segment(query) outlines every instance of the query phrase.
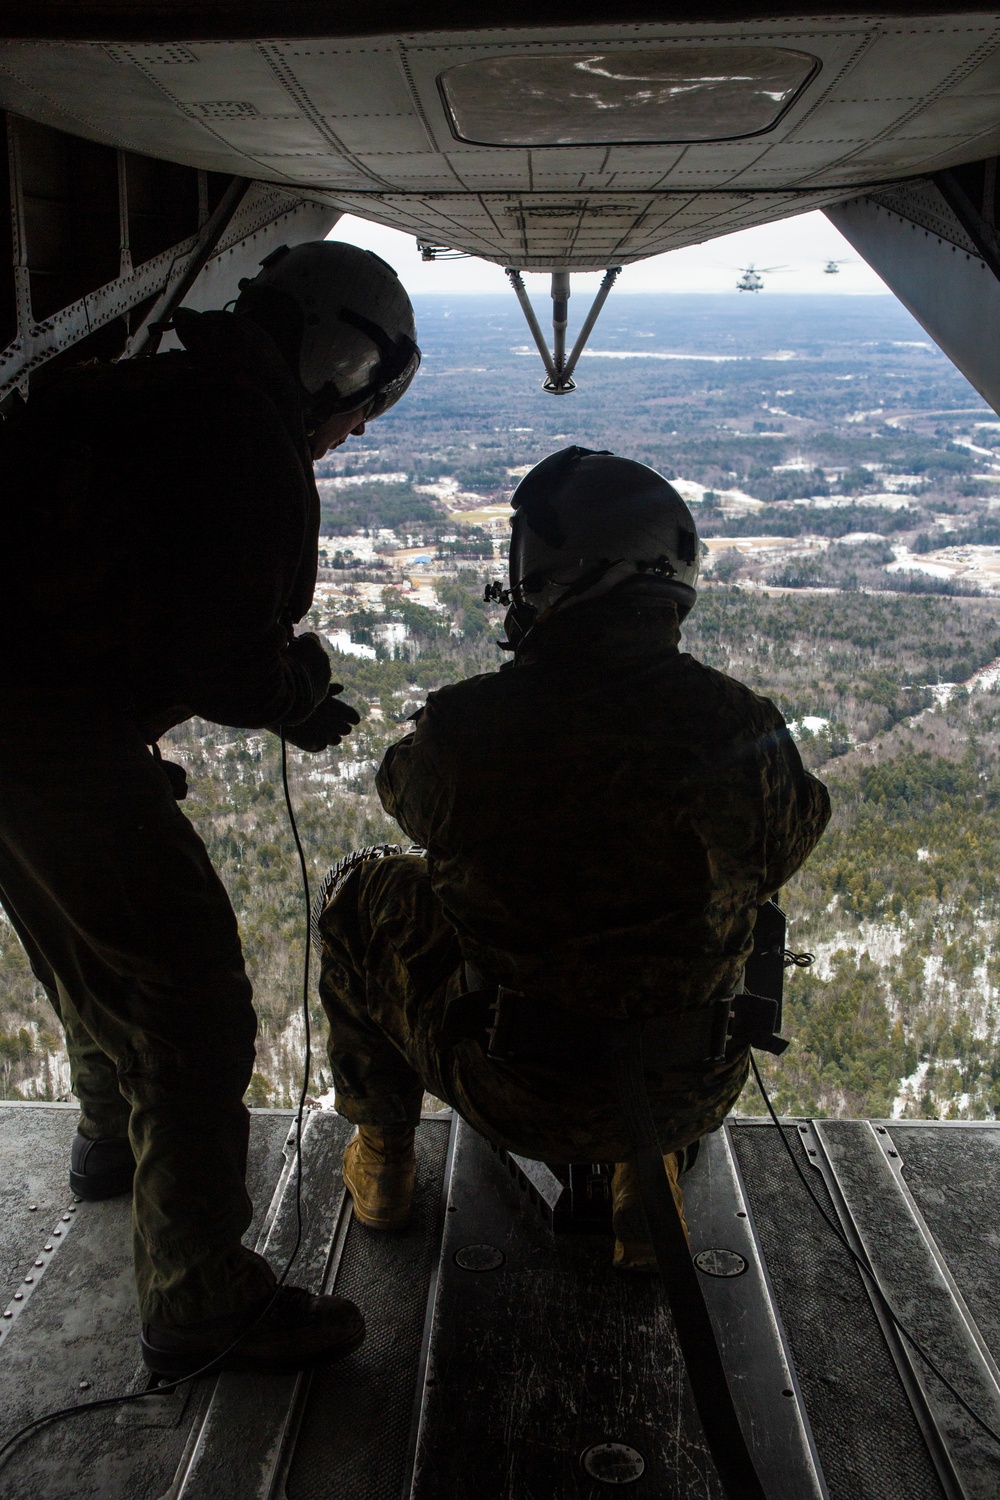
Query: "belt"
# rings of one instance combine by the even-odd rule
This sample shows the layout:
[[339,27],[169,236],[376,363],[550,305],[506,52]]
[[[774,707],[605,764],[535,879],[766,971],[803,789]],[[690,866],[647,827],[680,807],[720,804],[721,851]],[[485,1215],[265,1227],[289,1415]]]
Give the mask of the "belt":
[[444,1040],[449,1044],[465,1039],[477,1040],[491,1059],[511,1063],[533,1064],[578,1074],[606,1075],[609,1052],[619,1048],[623,1039],[641,1032],[643,1056],[653,1071],[717,1066],[751,1045],[779,1056],[789,1044],[774,1032],[779,1019],[779,1002],[745,992],[724,997],[679,1013],[632,1020],[618,1020],[591,1012],[575,1011],[486,980],[467,962],[465,972],[469,990],[450,1001],[444,1021]]

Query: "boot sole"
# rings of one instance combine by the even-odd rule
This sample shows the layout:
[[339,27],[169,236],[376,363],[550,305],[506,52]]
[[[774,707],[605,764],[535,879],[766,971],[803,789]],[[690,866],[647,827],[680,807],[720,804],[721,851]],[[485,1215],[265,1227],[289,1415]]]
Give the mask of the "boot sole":
[[160,1379],[182,1379],[200,1370],[212,1375],[223,1372],[295,1373],[299,1371],[318,1368],[335,1362],[359,1349],[365,1340],[366,1331],[363,1327],[355,1337],[332,1348],[323,1349],[306,1358],[300,1354],[271,1358],[241,1354],[235,1348],[230,1355],[220,1355],[214,1361],[207,1351],[196,1356],[182,1351],[167,1351],[156,1349],[141,1338],[142,1361],[153,1375]]
[[364,1227],[377,1231],[397,1231],[407,1228],[411,1218],[411,1209],[409,1208],[404,1212],[391,1217],[377,1218],[369,1215],[362,1211],[352,1194],[354,1216]]
[[134,1165],[131,1170],[126,1169],[120,1172],[89,1176],[69,1170],[69,1184],[71,1192],[80,1199],[87,1201],[99,1201],[132,1193],[134,1170]]

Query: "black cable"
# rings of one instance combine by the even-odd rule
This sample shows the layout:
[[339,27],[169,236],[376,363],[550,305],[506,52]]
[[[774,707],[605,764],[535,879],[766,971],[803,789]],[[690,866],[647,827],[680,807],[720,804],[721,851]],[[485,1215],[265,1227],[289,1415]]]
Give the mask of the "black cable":
[[750,1062],[760,1092],[772,1121],[792,1164],[814,1207],[847,1251],[867,1279],[875,1296],[898,1333],[906,1340],[967,1414],[995,1442],[1000,1445],[1000,1435],[970,1405],[898,1317],[881,1287],[874,1269],[866,1256],[858,1253],[854,1248],[840,1226],[831,1218],[814,1192],[788,1140],[762,1080],[755,1057],[750,1051]]
[[281,761],[282,785],[289,822],[299,862],[306,912],[302,996],[305,1042],[305,1058],[296,1116],[296,1187],[295,1192],[296,1234],[292,1250],[270,1296],[262,1309],[224,1350],[203,1366],[188,1375],[158,1383],[142,1391],[100,1398],[47,1412],[24,1424],[0,1446],[0,1464],[10,1450],[32,1431],[83,1412],[94,1411],[170,1393],[210,1373],[221,1373],[217,1367],[264,1318],[270,1310],[299,1253],[303,1232],[302,1201],[302,1139],[303,1119],[311,1069],[311,1024],[309,1010],[309,988],[311,957],[311,899],[307,865],[295,815],[288,782],[287,743],[281,730]]
[[277,1285],[283,1284],[300,1249],[302,1236],[302,1124],[311,1071],[311,1024],[309,1007],[312,928],[311,923],[312,902],[307,864],[295,815],[288,780],[287,744],[284,731],[280,733],[282,784],[289,822],[299,862],[305,909],[305,936],[302,991],[302,1010],[304,1027],[305,1053],[302,1080],[296,1115],[296,1238],[292,1252]]

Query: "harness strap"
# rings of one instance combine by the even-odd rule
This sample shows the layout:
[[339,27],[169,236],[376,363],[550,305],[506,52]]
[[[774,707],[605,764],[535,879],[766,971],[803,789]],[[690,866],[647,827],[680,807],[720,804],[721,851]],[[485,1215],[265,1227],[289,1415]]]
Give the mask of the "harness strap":
[[729,1500],[766,1500],[766,1494],[749,1451],[731,1395],[724,1366],[684,1230],[666,1174],[644,1078],[641,1028],[622,1028],[611,1044],[612,1075],[617,1096],[632,1142],[641,1200],[653,1249],[692,1388],[697,1410],[715,1467]]

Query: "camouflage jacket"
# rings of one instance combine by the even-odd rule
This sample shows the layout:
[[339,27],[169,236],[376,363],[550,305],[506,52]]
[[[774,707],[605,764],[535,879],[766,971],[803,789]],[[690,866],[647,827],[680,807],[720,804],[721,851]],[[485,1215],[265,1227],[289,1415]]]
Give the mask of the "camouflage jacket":
[[518,990],[613,1015],[653,1015],[698,1005],[731,991],[750,952],[756,910],[803,864],[830,818],[829,798],[823,784],[806,773],[780,713],[767,699],[680,651],[677,609],[650,586],[629,588],[559,614],[531,636],[513,665],[432,693],[412,733],[387,751],[376,781],[384,807],[428,854],[433,885],[468,959],[482,972]]
[[58,374],[0,429],[0,691],[6,701],[37,691],[45,697],[101,690],[130,706],[151,737],[194,712],[220,723],[255,727],[310,712],[314,688],[287,649],[295,623],[312,601],[318,554],[319,507],[296,382],[269,337],[247,319],[227,313],[180,311],[175,320],[185,350],[109,365],[93,361]]

